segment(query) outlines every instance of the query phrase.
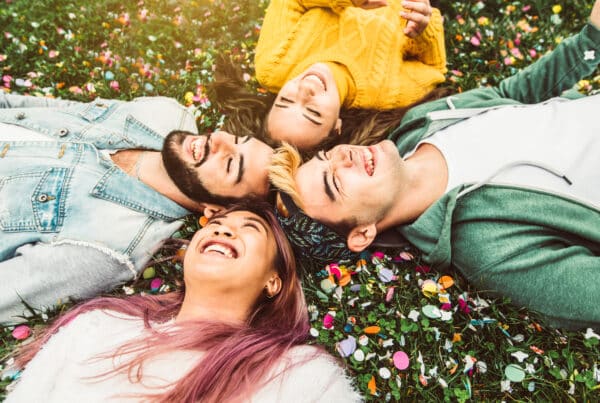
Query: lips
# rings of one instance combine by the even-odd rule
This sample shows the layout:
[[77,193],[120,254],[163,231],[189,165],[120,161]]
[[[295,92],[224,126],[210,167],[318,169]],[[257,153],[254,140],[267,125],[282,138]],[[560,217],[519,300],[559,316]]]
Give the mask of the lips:
[[207,151],[209,138],[206,136],[200,136],[191,141],[189,146],[189,150],[192,156],[195,161],[199,161],[203,158]]
[[210,239],[203,243],[200,247],[200,253],[205,254],[210,254],[230,259],[236,259],[238,256],[238,252],[234,246],[227,242],[219,239]]
[[310,72],[303,77],[302,80],[308,81],[313,83],[316,85],[320,86],[323,90],[323,91],[327,91],[327,88],[326,83],[323,77],[319,74],[314,72]]
[[363,161],[365,172],[366,172],[368,176],[372,176],[374,172],[375,168],[375,160],[373,151],[370,147],[366,147],[362,150],[363,156]]

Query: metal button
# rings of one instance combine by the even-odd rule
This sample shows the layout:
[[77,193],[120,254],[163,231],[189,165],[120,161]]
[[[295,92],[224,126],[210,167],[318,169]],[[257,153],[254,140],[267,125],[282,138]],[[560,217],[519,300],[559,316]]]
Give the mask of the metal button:
[[66,128],[62,128],[58,131],[58,135],[61,137],[63,137],[69,134],[69,130]]
[[43,203],[49,200],[48,195],[44,194],[39,194],[37,198],[37,201]]
[[95,104],[97,107],[106,107],[106,105],[104,103],[98,102]]
[[15,117],[16,117],[17,120],[21,120],[25,119],[26,115],[24,114],[26,113],[21,112],[17,113]]

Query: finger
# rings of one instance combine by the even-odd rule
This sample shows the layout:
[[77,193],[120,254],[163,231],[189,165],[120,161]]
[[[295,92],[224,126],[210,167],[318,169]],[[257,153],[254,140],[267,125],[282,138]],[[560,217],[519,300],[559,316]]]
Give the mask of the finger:
[[425,3],[416,1],[403,1],[402,3],[402,7],[407,10],[410,11],[419,13],[425,15],[431,15],[431,8],[429,4],[429,2]]
[[415,12],[410,12],[402,11],[400,14],[401,17],[409,21],[413,21],[414,22],[418,25],[427,25],[429,21],[429,16],[425,15]]
[[411,38],[415,38],[418,34],[416,24],[412,22],[409,21],[403,32],[404,32],[405,35]]

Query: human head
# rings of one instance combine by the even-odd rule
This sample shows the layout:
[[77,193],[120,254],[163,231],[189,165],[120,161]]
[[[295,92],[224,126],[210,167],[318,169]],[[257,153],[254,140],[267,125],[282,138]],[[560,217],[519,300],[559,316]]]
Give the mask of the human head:
[[321,143],[329,136],[335,136],[341,133],[341,121],[339,117],[341,104],[339,92],[330,68],[325,63],[317,63],[310,66],[297,76],[286,82],[279,92],[267,117],[266,126],[271,138],[278,141],[284,141],[294,145],[301,150],[309,150]]
[[[270,179],[274,186],[287,196],[283,200],[289,212],[289,204],[307,218],[280,220],[287,233],[298,231],[299,242],[290,238],[297,248],[309,249],[302,244],[315,233],[328,234],[329,242],[334,242],[330,231],[336,232],[345,243],[350,251],[359,252],[369,246],[377,234],[379,223],[391,212],[396,198],[402,190],[401,184],[405,170],[401,159],[393,143],[387,140],[372,146],[358,146],[340,145],[327,152],[320,152],[303,166],[297,151],[292,147],[286,144],[275,152],[269,172]],[[296,223],[304,221],[301,227]]]
[[252,317],[256,318],[263,305],[269,306],[281,302],[284,310],[289,310],[291,304],[294,312],[298,301],[302,301],[302,293],[298,283],[295,260],[290,244],[277,221],[270,205],[262,202],[251,202],[247,201],[218,212],[210,217],[204,228],[197,231],[188,247],[184,261],[184,279],[186,286],[186,294],[206,289],[213,295],[221,294],[224,299],[231,298],[238,305],[247,304]]
[[196,135],[190,132],[182,131],[172,131],[165,139],[161,154],[165,168],[169,176],[182,193],[196,202],[211,203],[222,205],[227,205],[246,197],[265,199],[268,190],[267,167],[273,152],[272,148],[260,141],[249,136],[238,137],[222,131],[201,135]]

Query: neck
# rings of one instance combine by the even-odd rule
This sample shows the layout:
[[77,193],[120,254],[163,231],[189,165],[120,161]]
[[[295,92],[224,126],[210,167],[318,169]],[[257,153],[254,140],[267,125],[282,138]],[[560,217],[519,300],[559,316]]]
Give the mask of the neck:
[[231,323],[242,323],[248,318],[248,310],[243,308],[247,305],[234,298],[225,298],[222,294],[212,293],[203,293],[196,291],[192,291],[188,289],[185,296],[179,312],[176,317],[176,322],[180,322],[192,320],[207,320],[212,321],[216,320]]
[[182,193],[168,175],[163,163],[161,153],[157,151],[147,151],[138,168],[139,178],[141,181],[161,194],[169,198],[182,206],[191,211],[202,211],[205,206],[201,203],[195,202]]
[[414,221],[444,194],[448,181],[448,171],[445,159],[440,151],[435,146],[425,143],[420,146],[413,155],[405,160],[406,176],[398,178],[406,183],[389,214],[376,224],[378,232],[400,225],[404,225]]

